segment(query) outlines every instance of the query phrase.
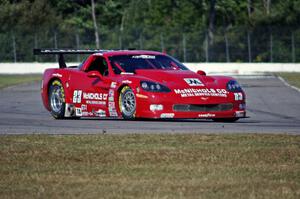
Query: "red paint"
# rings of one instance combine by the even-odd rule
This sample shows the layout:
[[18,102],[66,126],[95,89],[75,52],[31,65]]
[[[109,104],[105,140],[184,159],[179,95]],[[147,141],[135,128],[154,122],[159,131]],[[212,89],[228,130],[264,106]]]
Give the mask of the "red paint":
[[[119,93],[120,89],[126,84],[132,89],[134,93],[144,97],[136,97],[136,117],[151,118],[160,118],[162,113],[174,113],[174,118],[198,118],[207,115],[217,118],[230,118],[235,117],[236,111],[241,111],[238,106],[245,103],[245,94],[242,90],[243,99],[238,101],[235,100],[233,92],[226,91],[226,86],[227,82],[234,78],[222,76],[206,76],[204,72],[198,73],[188,70],[179,70],[175,67],[171,70],[152,69],[140,70],[136,70],[134,74],[116,74],[112,68],[111,57],[122,55],[133,55],[168,56],[163,53],[150,51],[112,51],[101,54],[94,54],[89,56],[80,68],[67,68],[61,69],[57,68],[47,69],[44,74],[43,79],[43,87],[41,91],[44,106],[49,110],[48,95],[48,88],[51,81],[58,78],[62,83],[65,91],[65,102],[71,104],[78,108],[87,108],[81,112],[94,112],[99,110],[104,110],[109,117],[109,105],[115,106],[118,116],[121,117],[118,101]],[[224,104],[227,103],[233,103],[233,109],[228,111],[213,111],[177,112],[173,110],[173,104],[191,104],[195,105]],[[89,73],[87,71],[92,61],[101,56],[106,62],[108,67],[107,76],[101,76]],[[140,82],[144,80],[159,83],[169,88],[171,92],[165,93],[144,91],[141,87]],[[80,104],[73,101],[74,93],[77,89],[85,93],[85,99],[82,93]],[[222,96],[213,96],[201,95],[202,92],[214,91],[221,95],[221,91],[226,92],[226,97]],[[150,104],[162,104],[165,108],[161,111],[150,111]],[[191,86],[186,82],[195,80],[196,79],[202,82],[203,86]],[[186,88],[187,93],[192,93],[190,97],[183,97],[179,92],[184,92]]]

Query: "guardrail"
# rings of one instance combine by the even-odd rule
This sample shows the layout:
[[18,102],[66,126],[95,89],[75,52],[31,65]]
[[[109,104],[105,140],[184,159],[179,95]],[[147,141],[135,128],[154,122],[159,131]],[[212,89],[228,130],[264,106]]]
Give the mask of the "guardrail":
[[[202,70],[209,74],[220,74],[241,75],[248,75],[269,73],[276,72],[300,72],[300,63],[184,63],[188,68],[193,71]],[[58,68],[58,63],[0,63],[0,74],[22,74],[39,73],[43,73],[45,69],[50,68]],[[69,63],[66,65],[78,65],[78,63]]]

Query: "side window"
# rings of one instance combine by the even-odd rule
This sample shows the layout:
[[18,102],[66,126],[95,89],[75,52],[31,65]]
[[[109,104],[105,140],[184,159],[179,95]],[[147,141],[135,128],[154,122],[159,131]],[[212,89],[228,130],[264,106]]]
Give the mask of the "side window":
[[86,72],[93,71],[98,71],[101,75],[106,76],[108,76],[109,72],[108,70],[108,66],[104,58],[99,56],[96,56],[94,60],[91,62],[86,71]]
[[120,68],[117,67],[117,64],[119,63],[115,62],[111,62],[112,69],[115,74],[121,74],[122,70],[121,72]]

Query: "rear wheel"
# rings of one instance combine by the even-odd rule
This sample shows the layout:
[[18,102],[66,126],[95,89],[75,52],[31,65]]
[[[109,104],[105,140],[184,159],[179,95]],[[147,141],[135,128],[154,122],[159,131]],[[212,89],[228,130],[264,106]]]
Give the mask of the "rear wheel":
[[124,119],[133,119],[135,118],[136,108],[136,99],[134,93],[130,87],[128,86],[124,86],[126,87],[123,87],[120,93],[119,98],[119,108]]
[[49,93],[48,97],[50,108],[51,115],[56,119],[63,119],[65,114],[65,98],[64,89],[61,82],[58,80],[54,80],[51,84],[49,88]]
[[218,122],[225,122],[230,123],[235,122],[240,119],[238,118],[217,118],[213,119],[213,121]]

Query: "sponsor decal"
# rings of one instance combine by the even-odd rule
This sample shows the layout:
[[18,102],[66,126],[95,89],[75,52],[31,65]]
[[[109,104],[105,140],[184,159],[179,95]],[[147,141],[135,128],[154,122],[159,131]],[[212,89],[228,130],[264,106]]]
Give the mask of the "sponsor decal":
[[106,102],[104,101],[96,101],[92,100],[88,100],[87,99],[86,104],[97,105],[106,105]]
[[100,109],[99,110],[95,112],[96,116],[101,117],[106,117],[106,112],[104,110]]
[[199,114],[198,117],[201,118],[210,118],[215,117],[215,114],[205,113],[207,114]]
[[190,86],[204,86],[204,85],[199,79],[195,78],[184,78],[184,81]]
[[53,74],[52,75],[52,76],[57,77],[61,77],[63,76],[59,73],[55,73]]
[[110,87],[112,88],[116,88],[116,82],[111,82],[111,86]]
[[75,108],[76,111],[75,112],[76,116],[82,116],[82,112],[81,108]]
[[81,103],[82,91],[83,90],[74,90],[73,97],[73,103]]
[[109,111],[111,111],[115,109],[115,103],[114,102],[110,102],[108,103]]
[[70,117],[74,115],[75,113],[76,115],[74,105],[72,104],[66,103],[65,106],[65,115],[63,116],[68,117]]
[[109,96],[108,94],[109,98],[108,96],[108,101],[113,102],[114,102],[114,90],[112,89],[109,90]]
[[109,91],[109,97],[108,102],[109,100],[108,105],[109,114],[111,117],[115,117],[118,116],[115,105],[114,96],[114,91],[115,90],[111,89]]
[[114,101],[114,97],[109,97],[109,101]]
[[136,55],[131,57],[134,59],[155,59],[155,56],[149,55]]
[[74,90],[73,95],[73,103],[81,103],[83,98],[85,101],[86,99],[86,104],[106,104],[106,102],[108,94],[102,93],[86,93],[81,91],[83,90]]
[[243,94],[241,93],[234,93],[234,97],[235,101],[238,101],[243,100]]
[[217,89],[209,88],[211,89],[206,88],[202,89],[186,88],[188,89],[174,89],[174,92],[182,97],[195,97],[199,96],[204,97],[202,96],[207,97],[211,96],[216,97],[227,97],[228,91],[227,93],[226,89]]
[[91,112],[82,112],[82,116],[89,117],[91,117],[95,115]]
[[109,112],[110,117],[117,117],[118,115],[115,109],[110,111]]
[[122,83],[127,84],[131,84],[133,82],[129,80],[123,80]]
[[82,104],[81,107],[82,111],[86,111],[87,109],[87,105],[86,104]]
[[235,111],[235,116],[238,117],[245,117],[245,111]]
[[162,113],[160,116],[160,118],[172,118],[176,115],[173,113]]
[[107,94],[99,93],[83,93],[83,99],[88,100],[106,100],[107,98]]

